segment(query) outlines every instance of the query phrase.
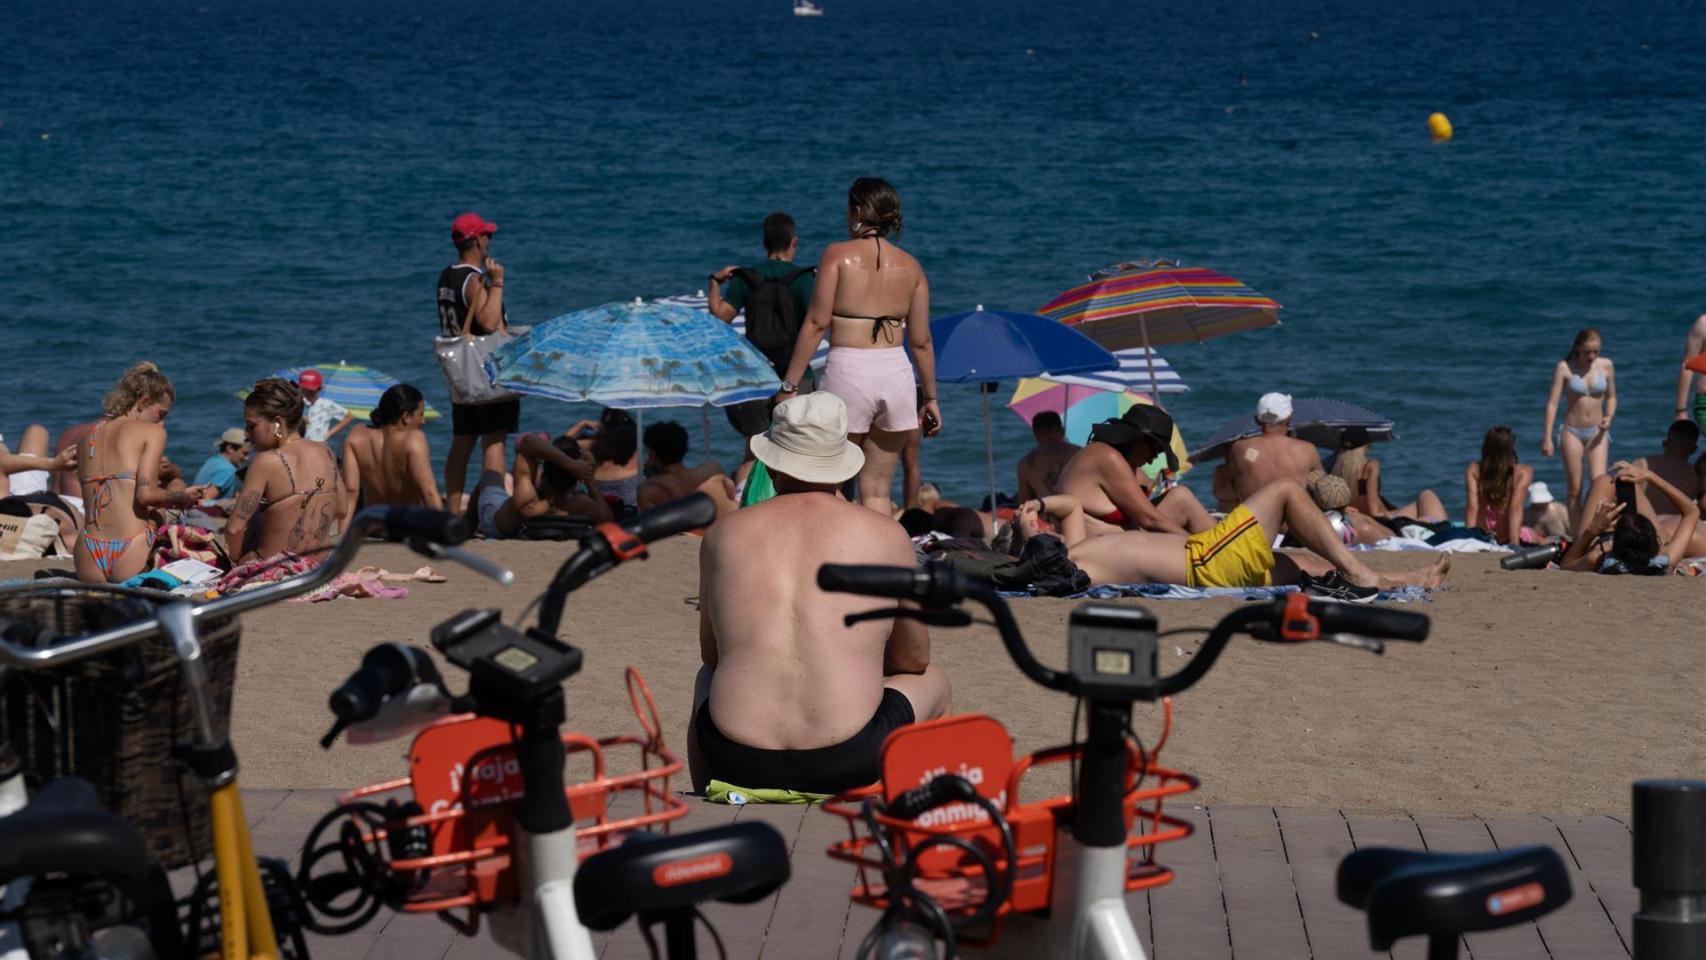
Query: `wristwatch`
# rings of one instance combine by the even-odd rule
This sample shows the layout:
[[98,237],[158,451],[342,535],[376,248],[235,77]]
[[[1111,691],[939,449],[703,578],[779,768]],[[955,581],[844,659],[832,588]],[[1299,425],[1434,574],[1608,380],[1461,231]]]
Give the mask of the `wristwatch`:
[[790,380],[783,379],[780,384],[780,392],[787,393],[798,393],[798,386]]

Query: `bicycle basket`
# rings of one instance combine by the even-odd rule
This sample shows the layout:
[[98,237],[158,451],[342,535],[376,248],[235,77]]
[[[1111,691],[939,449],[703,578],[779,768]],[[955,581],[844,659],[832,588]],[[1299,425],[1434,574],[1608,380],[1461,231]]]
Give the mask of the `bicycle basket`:
[[[152,856],[169,870],[212,856],[206,797],[187,770],[171,760],[173,744],[192,737],[191,713],[177,658],[169,641],[158,637],[114,652],[47,671],[8,671],[0,690],[0,737],[9,740],[22,760],[31,790],[62,776],[80,776],[95,785],[103,807],[129,820],[142,832]],[[107,628],[151,614],[156,606],[179,598],[161,592],[59,581],[44,581],[0,590],[0,617],[39,622],[59,636]],[[240,634],[237,617],[196,621],[218,717],[225,723],[230,713]]]

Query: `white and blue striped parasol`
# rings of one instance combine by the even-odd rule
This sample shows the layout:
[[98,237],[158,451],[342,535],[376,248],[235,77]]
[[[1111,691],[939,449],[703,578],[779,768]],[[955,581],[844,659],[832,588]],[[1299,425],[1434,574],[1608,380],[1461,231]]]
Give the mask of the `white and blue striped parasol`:
[[[703,290],[692,294],[684,294],[653,299],[652,303],[687,307],[700,310],[708,310],[708,300]],[[821,372],[826,362],[829,346],[826,337],[818,346],[812,357],[809,366],[813,372]],[[744,338],[746,333],[746,321],[744,311],[737,313],[731,324],[734,330]]]
[[1190,390],[1179,375],[1160,355],[1141,346],[1113,352],[1121,365],[1116,370],[1080,375],[1045,377],[1053,382],[1116,392],[1133,391],[1143,394],[1151,393],[1150,363],[1152,359],[1154,374],[1154,389],[1163,394],[1182,394]]
[[781,385],[767,360],[751,343],[705,311],[675,304],[647,303],[637,299],[567,313],[534,326],[528,334],[509,342],[492,355],[496,383],[515,392],[571,402],[592,402],[623,409],[716,405],[723,406],[771,397]]

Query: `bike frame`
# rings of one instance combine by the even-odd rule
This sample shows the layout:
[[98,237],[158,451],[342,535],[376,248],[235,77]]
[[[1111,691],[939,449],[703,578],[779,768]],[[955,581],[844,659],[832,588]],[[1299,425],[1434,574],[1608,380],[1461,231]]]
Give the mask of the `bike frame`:
[[[221,911],[221,956],[226,960],[272,960],[278,956],[277,942],[240,793],[237,754],[219,720],[196,628],[196,622],[232,616],[309,592],[331,581],[348,566],[370,535],[386,528],[387,509],[373,508],[358,515],[331,555],[310,573],[199,604],[184,600],[162,604],[151,618],[41,646],[26,646],[0,638],[0,666],[26,670],[49,669],[107,653],[161,635],[173,644],[189,699],[194,734],[182,755],[208,793],[216,877]],[[459,561],[506,583],[513,574],[460,550],[423,541],[413,545],[422,552]]]

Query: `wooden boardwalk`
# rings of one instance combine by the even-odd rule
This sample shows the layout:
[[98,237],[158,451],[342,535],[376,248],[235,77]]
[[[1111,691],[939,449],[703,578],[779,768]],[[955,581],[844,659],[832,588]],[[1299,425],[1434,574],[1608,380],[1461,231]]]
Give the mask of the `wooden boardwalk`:
[[[1361,915],[1335,900],[1333,882],[1337,860],[1357,847],[1383,845],[1454,851],[1484,850],[1540,843],[1556,847],[1572,871],[1573,901],[1534,924],[1466,938],[1464,956],[1479,960],[1599,960],[1629,956],[1631,918],[1638,901],[1630,879],[1630,834],[1624,822],[1610,816],[1542,816],[1503,818],[1380,815],[1328,809],[1212,806],[1189,809],[1198,831],[1190,838],[1161,848],[1179,876],[1166,887],[1128,897],[1145,948],[1154,960],[1323,960],[1372,956]],[[793,878],[778,894],[757,905],[706,907],[733,958],[850,958],[877,915],[871,909],[850,906],[847,896],[854,870],[823,855],[825,845],[845,835],[845,821],[805,806],[726,807],[696,802],[677,829],[692,829],[754,817],[773,824],[791,842]],[[500,955],[488,940],[462,938],[435,917],[382,914],[360,931],[340,938],[310,938],[313,955],[324,960],[480,958]],[[245,801],[259,853],[294,858],[310,827],[334,803],[335,790],[245,791]],[[602,957],[617,960],[650,956],[632,922],[613,934],[595,935]],[[1390,954],[1399,960],[1424,957],[1423,944],[1412,940]],[[701,932],[701,950],[715,952]]]

